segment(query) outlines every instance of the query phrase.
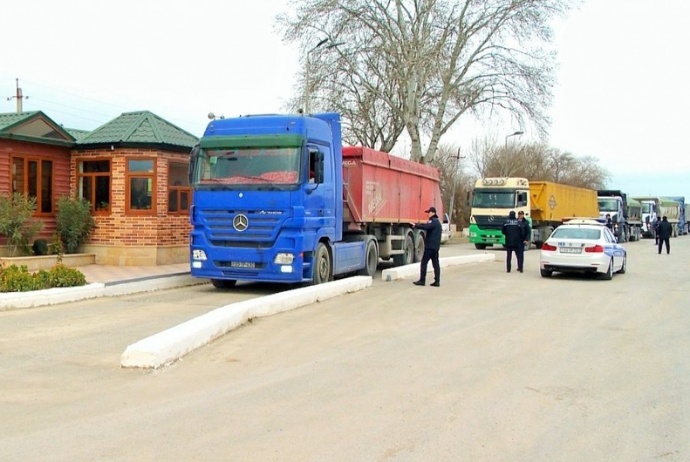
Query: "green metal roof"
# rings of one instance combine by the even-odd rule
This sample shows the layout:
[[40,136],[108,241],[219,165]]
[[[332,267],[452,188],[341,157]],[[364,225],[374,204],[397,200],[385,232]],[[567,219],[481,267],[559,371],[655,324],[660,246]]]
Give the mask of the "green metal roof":
[[6,113],[0,114],[0,138],[11,139],[48,144],[67,146],[73,145],[76,138],[68,131],[56,123],[41,111],[28,111],[30,112],[10,113]]
[[198,143],[198,138],[182,129],[170,123],[158,116],[148,111],[138,111],[125,113],[96,129],[77,141],[77,145],[118,144],[158,144],[191,148]]
[[72,128],[64,128],[65,130],[66,131],[70,134],[78,141],[82,139],[87,136],[91,132],[87,130],[76,129]]
[[22,122],[31,118],[40,111],[30,111],[32,112],[10,113],[6,113],[0,114],[0,132],[7,132],[12,127],[21,123]]

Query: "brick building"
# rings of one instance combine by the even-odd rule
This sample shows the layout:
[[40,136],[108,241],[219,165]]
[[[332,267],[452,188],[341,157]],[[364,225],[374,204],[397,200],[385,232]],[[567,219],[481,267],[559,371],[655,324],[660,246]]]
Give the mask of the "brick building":
[[25,193],[37,198],[36,217],[44,222],[40,238],[50,239],[55,230],[55,210],[58,197],[65,195],[86,198],[91,204],[96,227],[81,251],[96,254],[96,264],[119,265],[150,265],[188,262],[188,237],[191,227],[188,214],[191,196],[187,175],[190,150],[199,141],[196,137],[148,111],[125,113],[91,132],[66,129],[58,125],[41,111],[0,114],[0,194]]

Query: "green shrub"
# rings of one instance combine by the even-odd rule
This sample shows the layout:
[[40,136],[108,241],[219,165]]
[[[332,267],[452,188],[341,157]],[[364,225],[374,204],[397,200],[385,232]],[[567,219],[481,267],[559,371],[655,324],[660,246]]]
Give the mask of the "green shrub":
[[23,292],[35,290],[34,279],[33,275],[29,273],[25,264],[18,268],[17,264],[2,268],[0,275],[0,291],[5,292]]
[[33,254],[36,255],[42,256],[43,255],[47,255],[48,253],[48,244],[46,240],[44,239],[38,239],[34,241],[33,246]]
[[36,209],[36,198],[19,193],[15,193],[11,196],[4,196],[0,197],[0,235],[7,235],[7,243],[9,256],[15,256],[18,251],[25,255],[31,255],[32,251],[29,245],[29,243],[33,238],[43,227],[43,222],[33,218],[33,214]]
[[13,265],[0,268],[0,292],[24,292],[36,290],[41,290],[56,287],[73,287],[85,285],[86,281],[84,274],[74,268],[70,268],[58,263],[48,271],[44,270],[40,270],[33,274],[29,272],[25,264],[20,267]]
[[79,247],[88,237],[95,227],[95,221],[91,213],[91,203],[83,199],[76,199],[65,196],[58,198],[56,218],[57,232],[61,240],[64,245],[65,253],[70,254],[76,253]]
[[86,280],[84,274],[77,269],[68,267],[62,264],[57,264],[49,271],[49,277],[50,287],[72,287],[86,285]]

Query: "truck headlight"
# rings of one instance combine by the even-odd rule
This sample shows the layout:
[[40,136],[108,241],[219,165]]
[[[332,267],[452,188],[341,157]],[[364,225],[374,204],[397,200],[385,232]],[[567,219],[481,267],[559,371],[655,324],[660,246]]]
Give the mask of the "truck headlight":
[[194,249],[192,252],[192,259],[195,260],[202,261],[206,261],[207,257],[203,249]]
[[285,265],[291,265],[294,261],[294,254],[290,253],[277,253],[274,259],[274,263],[276,264]]

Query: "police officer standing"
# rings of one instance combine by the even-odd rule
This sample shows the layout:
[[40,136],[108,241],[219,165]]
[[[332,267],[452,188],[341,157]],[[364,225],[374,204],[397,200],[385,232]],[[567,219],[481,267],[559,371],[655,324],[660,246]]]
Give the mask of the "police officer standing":
[[424,242],[425,246],[424,253],[420,265],[420,279],[412,283],[416,285],[424,286],[426,277],[428,263],[430,259],[434,270],[434,281],[431,286],[440,287],[440,270],[439,253],[442,231],[442,226],[437,214],[436,208],[432,206],[424,212],[429,215],[429,219],[427,223],[417,224],[411,224],[414,228],[426,231]]
[[509,274],[511,271],[512,255],[514,251],[517,259],[518,272],[523,272],[524,254],[524,249],[526,237],[525,234],[525,227],[517,221],[515,211],[510,211],[508,219],[502,226],[502,232],[505,237],[505,244],[507,252],[506,259],[506,269]]
[[531,227],[524,215],[524,211],[518,211],[518,221],[522,228],[522,233],[523,231],[522,238],[523,236],[524,249],[529,249],[531,241]]

